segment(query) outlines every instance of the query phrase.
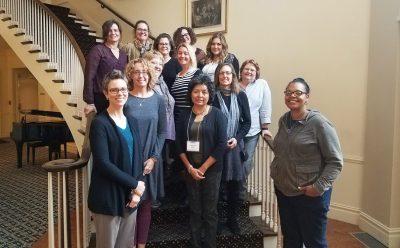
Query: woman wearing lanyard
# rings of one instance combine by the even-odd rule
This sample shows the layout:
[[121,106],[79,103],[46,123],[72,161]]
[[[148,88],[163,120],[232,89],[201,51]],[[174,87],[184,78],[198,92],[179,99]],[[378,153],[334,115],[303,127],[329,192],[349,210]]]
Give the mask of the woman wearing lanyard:
[[[201,75],[192,79],[189,85],[187,94],[189,102],[192,107],[183,112],[177,125],[176,144],[179,156],[187,171],[186,178],[190,210],[190,223],[192,242],[193,247],[216,247],[216,238],[218,218],[217,206],[222,169],[222,158],[225,151],[227,138],[226,134],[227,120],[223,113],[218,109],[211,106],[210,105],[214,97],[214,85],[207,75]],[[202,233],[204,233],[204,243],[202,246]]]

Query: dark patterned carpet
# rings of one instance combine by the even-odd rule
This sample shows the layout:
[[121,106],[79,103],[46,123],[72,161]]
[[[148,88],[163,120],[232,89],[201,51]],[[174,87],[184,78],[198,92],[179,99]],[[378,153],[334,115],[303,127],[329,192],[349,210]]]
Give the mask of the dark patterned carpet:
[[[47,230],[47,173],[39,166],[48,160],[47,148],[37,148],[36,151],[35,165],[26,165],[26,150],[23,151],[23,168],[17,168],[15,144],[10,140],[6,140],[10,142],[0,143],[0,248],[18,248],[29,247],[41,237]],[[69,153],[67,157],[76,157],[74,153]]]

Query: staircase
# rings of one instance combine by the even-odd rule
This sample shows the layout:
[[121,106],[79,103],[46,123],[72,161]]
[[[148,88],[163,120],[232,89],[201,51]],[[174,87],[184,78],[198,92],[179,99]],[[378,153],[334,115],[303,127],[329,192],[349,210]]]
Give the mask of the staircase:
[[89,25],[83,23],[83,20],[79,18],[73,13],[71,13],[70,9],[65,7],[47,4],[44,5],[54,13],[61,22],[65,25],[72,35],[76,41],[82,52],[85,57],[93,46],[97,44],[102,42],[102,38],[96,36],[96,31],[90,30]]
[[[93,31],[66,8],[42,4],[39,0],[0,0],[0,34],[32,73],[53,100],[70,128],[79,151],[81,154],[85,135],[86,119],[83,113],[84,104],[82,100],[83,80],[84,56],[96,42],[100,42]],[[226,229],[217,237],[218,247],[280,247],[280,240],[278,236],[278,219],[276,202],[273,190],[273,183],[269,176],[269,165],[272,159],[272,153],[261,138],[255,156],[255,168],[248,180],[249,184],[249,200],[242,208],[240,220],[243,232],[239,235],[233,235]],[[152,222],[148,247],[189,247],[190,237],[188,225],[189,215],[189,210],[167,201],[162,207],[153,211]],[[86,190],[88,186],[88,173],[84,172],[82,178],[82,199],[86,199]],[[90,228],[86,229],[84,223],[84,230],[83,247],[89,242]],[[220,208],[223,219],[226,214],[224,204]],[[49,192],[49,201],[52,202],[52,194]],[[82,209],[87,212],[87,208],[83,203]],[[54,243],[54,239],[48,242]],[[49,214],[53,211],[49,209]]]
[[52,99],[59,110],[62,114],[70,129],[75,141],[77,147],[80,153],[83,144],[84,136],[81,130],[85,130],[86,120],[82,112],[84,104],[82,100],[83,84],[83,70],[85,62],[84,56],[75,40],[71,39],[72,35],[62,23],[58,22],[57,18],[39,1],[35,0],[0,0],[0,34],[30,71]]

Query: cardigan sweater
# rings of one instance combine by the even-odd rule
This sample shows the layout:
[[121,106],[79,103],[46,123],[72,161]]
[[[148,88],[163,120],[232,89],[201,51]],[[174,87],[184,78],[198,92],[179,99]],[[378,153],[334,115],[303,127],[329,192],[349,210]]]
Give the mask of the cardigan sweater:
[[[132,133],[134,142],[133,147],[133,157],[131,163],[130,153],[125,139],[113,120],[112,120],[107,111],[103,111],[96,116],[91,125],[89,137],[90,137],[90,143],[93,159],[93,166],[91,176],[91,183],[89,187],[88,202],[89,209],[94,213],[115,216],[123,216],[124,211],[131,195],[131,190],[137,187],[138,181],[141,177],[143,172],[143,164],[142,153],[140,149],[140,139],[138,133],[137,126],[133,119],[127,118],[128,123]],[[131,212],[136,209],[128,208]]]
[[[207,115],[205,115],[203,120],[201,124],[202,132],[202,139],[203,141],[201,145],[203,154],[202,163],[206,161],[209,156],[211,156],[216,159],[216,163],[208,168],[207,172],[222,172],[222,160],[224,153],[226,149],[226,143],[227,137],[226,132],[227,124],[227,120],[223,113],[218,109],[212,106],[211,109]],[[176,129],[176,142],[177,154],[187,153],[186,147],[188,139],[187,134],[187,130],[192,125],[196,115],[192,111],[192,109],[187,109],[181,113]],[[189,118],[192,113],[192,115],[189,122]],[[192,164],[193,166],[193,162],[189,160]]]

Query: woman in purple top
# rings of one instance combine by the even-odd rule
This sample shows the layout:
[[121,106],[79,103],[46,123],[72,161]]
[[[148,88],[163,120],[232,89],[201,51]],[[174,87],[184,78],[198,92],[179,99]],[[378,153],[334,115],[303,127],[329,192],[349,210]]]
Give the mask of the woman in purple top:
[[119,23],[114,20],[107,20],[102,26],[102,35],[104,42],[93,47],[90,51],[86,58],[86,62],[83,95],[83,99],[87,104],[83,110],[86,115],[93,111],[100,113],[108,107],[108,103],[102,91],[102,82],[105,75],[115,69],[122,71],[123,72],[128,61],[127,54],[119,49],[119,44],[122,32]]

